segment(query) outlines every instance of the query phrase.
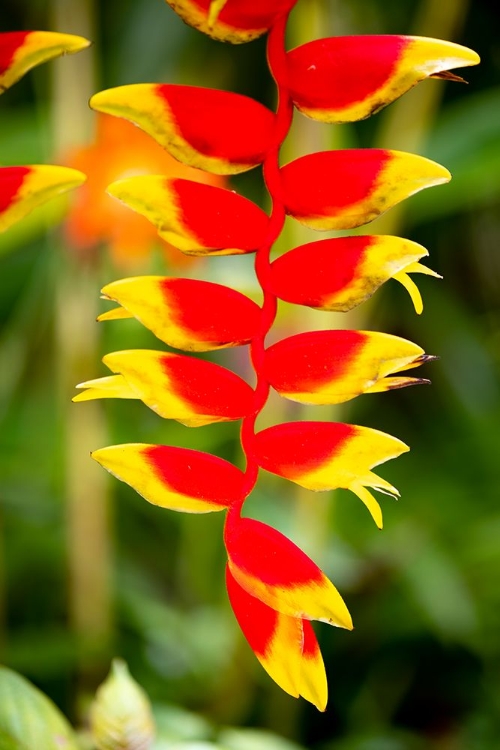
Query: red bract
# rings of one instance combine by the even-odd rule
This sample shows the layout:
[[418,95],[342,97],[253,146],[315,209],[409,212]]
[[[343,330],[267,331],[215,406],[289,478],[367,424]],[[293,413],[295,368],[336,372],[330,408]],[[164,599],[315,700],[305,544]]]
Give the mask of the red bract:
[[261,35],[271,28],[278,18],[289,11],[298,0],[166,0],[169,4],[183,19],[187,23],[216,39],[233,43],[241,43],[249,41]]
[[440,40],[408,36],[382,35],[337,37],[316,40],[291,50],[287,56],[289,85],[292,99],[299,110],[312,118],[328,122],[347,122],[366,118],[392,102],[419,82],[428,77],[447,77],[446,72],[453,68],[478,64],[479,58],[475,52],[459,45]]
[[124,118],[135,123],[167,149],[181,162],[217,174],[231,174],[246,171],[263,162],[272,141],[274,118],[273,113],[259,103],[245,96],[219,90],[190,86],[151,84],[134,84],[101,92],[92,97],[90,104],[96,110]]
[[14,84],[27,72],[34,67],[44,62],[68,53],[75,53],[88,47],[90,43],[87,39],[79,36],[45,31],[17,31],[0,33],[0,93]]
[[148,218],[157,228],[160,236],[185,253],[191,255],[217,255],[240,254],[256,251],[265,238],[268,225],[268,217],[262,210],[249,200],[231,191],[183,179],[169,179],[159,176],[138,176],[118,181],[109,186],[108,192]]
[[115,301],[121,306],[99,316],[99,321],[135,317],[161,340],[175,348],[192,351],[205,351],[247,344],[257,334],[260,321],[260,308],[252,300],[231,288],[205,281],[170,277],[145,276],[125,279],[109,284],[102,289],[103,296]]
[[[61,193],[68,191],[82,184],[87,177],[82,172],[64,167],[44,165],[17,166],[0,167],[0,233],[6,230],[22,219],[34,209]],[[32,68],[48,60],[66,53],[75,53],[88,47],[90,42],[82,37],[54,32],[36,31],[17,31],[0,33],[0,94],[4,92]]]
[[4,231],[28,214],[34,209],[61,193],[66,192],[82,184],[86,178],[84,174],[76,170],[64,167],[48,165],[31,165],[27,166],[0,167],[0,232]]
[[378,148],[312,153],[281,166],[278,152],[290,128],[294,105],[309,116],[333,122],[360,119],[391,101],[424,77],[442,75],[455,66],[476,64],[476,54],[457,45],[409,37],[336,38],[312,42],[287,53],[284,45],[287,17],[294,0],[167,0],[185,21],[217,39],[241,43],[269,30],[267,50],[270,71],[278,88],[278,107],[274,114],[252,100],[222,91],[157,84],[141,84],[98,93],[92,100],[93,107],[135,122],[180,160],[225,175],[261,164],[272,207],[270,216],[240,195],[220,188],[161,177],[134,177],[111,185],[110,192],[155,224],[160,235],[184,252],[209,255],[255,253],[255,272],[262,291],[262,307],[237,292],[206,282],[158,277],[126,279],[105,286],[103,295],[120,306],[100,316],[103,321],[135,316],[169,346],[198,351],[248,344],[257,382],[254,389],[225,368],[192,357],[160,352],[129,351],[110,354],[103,359],[115,375],[80,384],[87,390],[77,399],[113,397],[139,398],[161,414],[191,425],[242,418],[241,443],[246,462],[244,473],[220,459],[167,446],[125,445],[96,450],[95,459],[153,503],[191,513],[227,509],[224,539],[228,557],[227,590],[234,613],[249,644],[270,676],[290,695],[302,696],[324,711],[327,698],[325,670],[310,620],[318,619],[351,630],[352,618],[337,588],[310,557],[279,531],[241,513],[262,469],[314,492],[347,488],[363,502],[378,527],[382,527],[382,510],[372,491],[398,498],[399,491],[372,469],[410,450],[400,439],[368,427],[320,421],[288,422],[256,432],[256,419],[264,409],[271,386],[286,399],[315,404],[340,403],[364,393],[374,393],[428,381],[400,374],[432,359],[416,344],[392,335],[370,331],[328,330],[301,332],[266,348],[265,339],[276,316],[277,299],[325,310],[347,311],[373,294],[384,282],[393,277],[408,289],[418,313],[422,308],[422,299],[409,273],[437,275],[418,262],[428,252],[414,242],[391,236],[352,236],[313,242],[290,250],[271,264],[270,253],[288,214],[314,229],[346,229],[362,225],[419,190],[450,180],[447,169],[420,156]]
[[223,510],[238,500],[242,490],[244,474],[230,463],[210,454],[197,451],[169,446],[137,444],[127,444],[114,446],[94,451],[92,457],[119,479],[127,483],[152,504],[178,511],[194,513],[202,513]]

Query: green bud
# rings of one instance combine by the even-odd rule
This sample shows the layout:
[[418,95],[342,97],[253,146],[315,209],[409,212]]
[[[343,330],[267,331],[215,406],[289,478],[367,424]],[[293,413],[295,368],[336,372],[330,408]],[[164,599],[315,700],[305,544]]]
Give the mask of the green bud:
[[151,747],[154,737],[155,731],[150,702],[145,692],[131,676],[126,663],[120,660],[114,660],[110,673],[98,690],[90,711],[91,731],[97,750],[147,750]]

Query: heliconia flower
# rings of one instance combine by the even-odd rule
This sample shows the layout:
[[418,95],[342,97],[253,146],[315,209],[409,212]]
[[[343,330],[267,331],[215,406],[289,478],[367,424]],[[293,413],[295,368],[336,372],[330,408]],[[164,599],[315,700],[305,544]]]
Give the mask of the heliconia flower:
[[300,157],[280,169],[287,213],[305,225],[315,229],[324,230],[353,228],[369,222],[404,199],[425,188],[448,182],[451,177],[447,169],[436,163],[423,157],[399,151],[379,149],[347,149],[334,151],[320,152]]
[[162,176],[147,175],[120,180],[108,186],[108,192],[148,219],[157,229],[160,236],[185,253],[191,255],[218,255],[241,254],[255,251],[264,241],[269,221],[268,216],[254,203],[232,191],[183,179],[169,179]]
[[271,143],[275,117],[270,110],[251,98],[226,91],[192,86],[157,84],[133,84],[102,91],[91,98],[90,105],[93,109],[127,119],[140,127],[182,163],[217,174],[227,175],[246,171],[263,162]]
[[34,209],[61,193],[66,192],[82,184],[86,180],[86,175],[76,170],[65,167],[49,165],[31,165],[27,166],[0,167],[0,232],[4,231],[28,214]]
[[340,423],[303,421],[276,425],[257,433],[255,440],[255,457],[260,467],[308,489],[319,491],[341,488],[349,489],[361,499],[368,509],[378,527],[382,529],[382,513],[378,503],[367,488],[371,488],[396,497],[400,495],[397,489],[370,470],[374,467],[400,455],[410,449],[401,441],[380,431],[365,427]]
[[100,321],[126,317],[135,317],[161,340],[173,347],[189,351],[206,351],[246,344],[256,335],[260,321],[260,309],[257,304],[241,293],[222,285],[199,280],[156,276],[141,276],[119,280],[107,285],[102,290],[104,297],[118,302],[121,306],[99,316]]
[[417,313],[422,313],[423,305],[419,290],[408,273],[421,273],[441,278],[438,274],[417,261],[428,255],[427,250],[417,243],[397,237],[380,235],[366,235],[334,238],[308,243],[285,253],[271,264],[271,282],[273,291],[279,298],[291,303],[303,305],[318,309],[345,312],[352,309],[367,299],[384,283],[391,278],[398,280],[409,292]]
[[252,407],[253,391],[247,383],[231,371],[218,365],[195,358],[168,352],[159,352],[151,350],[127,350],[108,354],[103,359],[104,364],[117,376],[87,381],[76,386],[87,390],[73,398],[73,402],[103,398],[138,398],[162,417],[176,420],[187,426],[194,427],[224,421],[238,420],[249,413]]
[[172,7],[185,22],[215,39],[236,44],[247,42],[265,33],[273,24],[277,18],[290,10],[298,0],[167,0],[168,4]]
[[183,165],[138,128],[125,120],[100,113],[97,118],[95,142],[66,154],[65,161],[68,165],[81,170],[88,175],[87,183],[74,197],[64,226],[67,244],[81,254],[93,252],[103,244],[107,246],[116,265],[122,268],[132,268],[149,256],[156,247],[161,248],[170,266],[181,266],[194,262],[169,243],[158,238],[155,228],[145,219],[108,195],[105,190],[110,183],[130,175],[153,174],[161,173],[172,178],[185,178],[223,187],[226,183],[223,178]]
[[189,449],[161,445],[139,444],[124,444],[111,446],[94,451],[91,456],[113,475],[130,486],[149,502],[155,505],[172,510],[191,513],[205,513],[227,509],[241,494],[244,474],[232,464],[214,455]]
[[67,53],[75,53],[84,49],[90,45],[90,41],[80,36],[48,31],[17,31],[0,33],[0,94],[15,83],[27,72],[34,67],[49,60]]
[[294,401],[312,404],[333,404],[345,402],[363,393],[375,393],[430,382],[426,379],[403,376],[387,377],[404,370],[416,367],[433,358],[426,355],[421,347],[400,337],[378,332],[347,330],[321,330],[298,334],[277,342],[266,350],[262,371],[267,381],[283,396]]
[[352,629],[351,617],[341,596],[333,584],[313,561],[297,546],[277,530],[261,522],[250,518],[228,519],[225,532],[229,570],[239,585],[249,594],[284,615],[311,620],[320,620],[341,628]]
[[278,612],[246,592],[237,582],[227,566],[226,571],[226,582],[229,599],[236,618],[245,637],[261,664],[271,677],[284,691],[297,698],[301,696],[315,705],[321,711],[325,711],[328,691],[324,665],[318,643],[310,622],[301,618],[291,617]]
[[454,43],[425,37],[380,35],[382,36],[352,36],[328,38],[315,40],[291,50],[287,55],[288,67],[288,83],[293,101],[301,112],[314,119],[332,123],[350,122],[367,118],[399,97],[425,78],[431,77],[463,80],[447,71],[451,69],[479,64],[480,58],[474,51]]

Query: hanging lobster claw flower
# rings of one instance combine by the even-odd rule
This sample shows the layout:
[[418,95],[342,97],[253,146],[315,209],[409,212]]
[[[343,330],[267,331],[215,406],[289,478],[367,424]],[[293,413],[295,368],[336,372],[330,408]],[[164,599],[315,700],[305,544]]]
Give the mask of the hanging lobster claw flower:
[[4,231],[27,215],[33,210],[57,195],[68,191],[82,184],[86,178],[85,174],[76,170],[65,167],[48,165],[32,165],[28,166],[0,167],[0,232]]
[[227,565],[226,572],[226,582],[229,599],[235,616],[246,639],[263,667],[274,681],[286,692],[294,697],[301,696],[312,703],[321,711],[325,710],[327,702],[327,684],[324,664],[316,637],[309,621],[281,614],[249,594],[239,585]]
[[12,32],[0,33],[0,94],[15,83],[27,72],[34,67],[49,60],[67,53],[75,53],[86,48],[90,45],[90,41],[82,37],[63,33],[43,31],[18,31]]
[[186,23],[217,40],[238,44],[248,42],[262,35],[273,25],[277,18],[290,10],[298,0],[167,0],[168,3]]
[[161,340],[173,347],[189,351],[206,351],[246,344],[256,335],[260,321],[260,307],[246,296],[228,287],[210,282],[189,279],[155,276],[143,276],[116,281],[102,288],[103,296],[118,302],[121,306],[99,316],[100,321],[134,316]]
[[399,496],[398,490],[370,470],[376,466],[400,455],[410,449],[403,442],[387,434],[370,428],[339,423],[319,422],[292,422],[274,426],[257,433],[255,444],[255,457],[260,467],[308,489],[319,491],[341,488],[349,489],[361,499],[368,509],[378,527],[382,529],[382,513],[378,503],[367,488],[369,487],[395,497]]
[[271,282],[274,293],[282,300],[319,309],[341,312],[349,311],[366,300],[384,283],[391,278],[398,280],[408,291],[418,314],[422,313],[423,305],[419,290],[408,274],[419,273],[441,278],[438,274],[417,261],[428,255],[427,250],[417,243],[397,237],[380,235],[342,237],[311,242],[291,250],[275,260],[271,265]]
[[297,618],[320,620],[341,628],[352,629],[352,621],[344,601],[332,583],[312,560],[298,547],[285,536],[270,526],[250,518],[228,518],[225,531],[225,540],[229,562],[229,570],[240,586],[249,594],[280,613]]
[[302,224],[317,230],[348,229],[368,223],[404,199],[425,188],[448,182],[451,177],[447,169],[430,160],[410,153],[380,149],[348,149],[314,153],[295,160],[280,168],[286,211]]
[[188,255],[218,255],[241,254],[255,251],[264,242],[269,222],[268,216],[254,203],[232,191],[183,179],[170,179],[160,176],[147,175],[120,180],[108,186],[108,192],[144,216],[157,227],[158,235]]
[[127,119],[140,127],[182,163],[217,174],[228,175],[249,170],[263,162],[271,143],[275,118],[271,111],[251,98],[226,91],[192,86],[157,84],[136,84],[118,87],[100,92],[91,98],[90,105],[93,109]]
[[295,105],[302,113],[314,119],[331,123],[351,122],[369,117],[399,97],[425,78],[432,77],[463,80],[447,72],[451,69],[479,64],[480,58],[474,51],[460,45],[436,39],[411,36],[382,35],[378,36],[352,36],[318,39],[291,50],[287,55],[290,92]]
[[252,407],[253,391],[247,383],[234,373],[218,365],[191,357],[165,352],[146,350],[128,350],[108,354],[103,359],[104,364],[117,375],[85,382],[76,386],[87,390],[73,398],[73,402],[103,398],[126,398],[139,399],[162,417],[179,421],[184,425],[194,427],[224,421],[238,420],[249,413]]
[[232,464],[214,455],[189,449],[160,445],[136,444],[124,444],[111,446],[94,451],[91,456],[113,475],[130,486],[150,503],[167,509],[190,513],[204,513],[226,509],[241,496],[244,474]]
[[263,371],[265,378],[279,394],[291,400],[311,404],[333,404],[345,402],[363,393],[374,393],[430,382],[426,379],[403,376],[388,377],[405,370],[416,367],[433,358],[426,355],[421,347],[402,338],[387,334],[369,331],[339,330],[321,330],[298,334],[277,342],[266,350]]

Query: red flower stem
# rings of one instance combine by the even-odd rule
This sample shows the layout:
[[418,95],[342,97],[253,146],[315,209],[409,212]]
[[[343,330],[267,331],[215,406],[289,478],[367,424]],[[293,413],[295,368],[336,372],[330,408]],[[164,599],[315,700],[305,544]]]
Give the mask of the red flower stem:
[[265,241],[256,251],[255,266],[256,275],[263,292],[262,312],[259,331],[250,344],[250,358],[257,377],[252,412],[243,419],[241,431],[241,444],[247,463],[241,500],[232,506],[227,516],[235,519],[239,517],[245,500],[256,484],[259,468],[254,456],[255,423],[268,398],[270,386],[261,372],[265,354],[265,338],[275,320],[277,309],[277,300],[270,286],[270,255],[273,245],[283,229],[286,214],[282,196],[281,181],[279,167],[279,154],[280,148],[289,131],[293,113],[293,106],[287,87],[287,67],[285,41],[285,36],[288,14],[284,14],[269,31],[267,51],[269,68],[277,86],[278,96],[273,143],[266,156],[263,166],[264,181],[272,202],[272,209]]

